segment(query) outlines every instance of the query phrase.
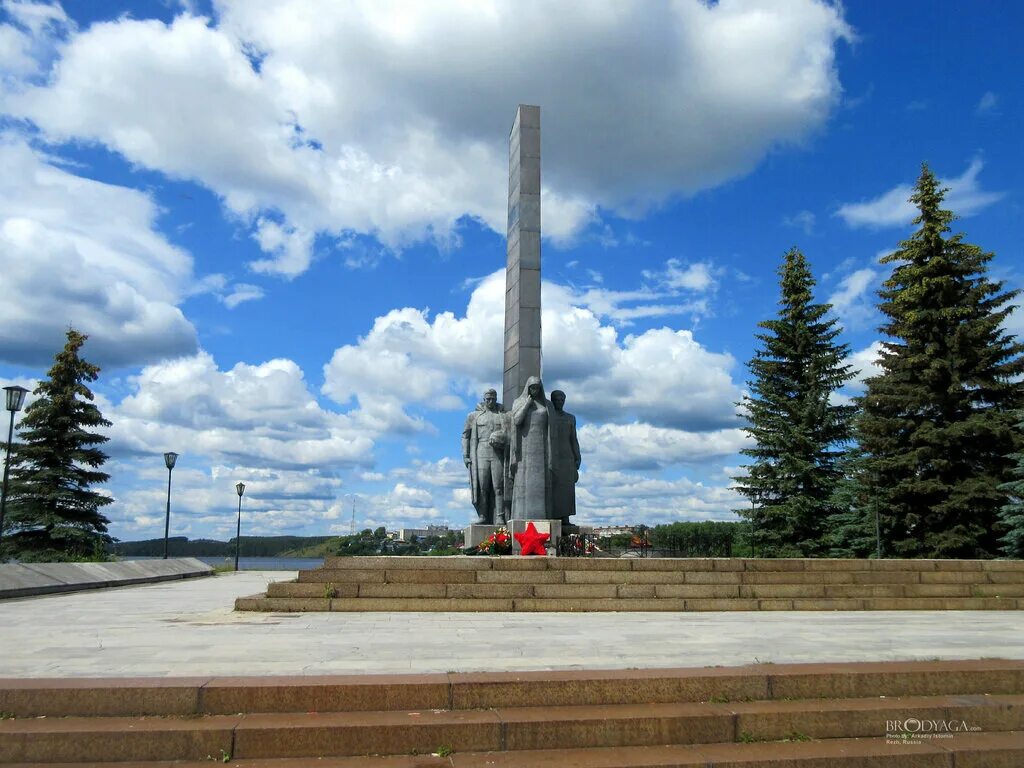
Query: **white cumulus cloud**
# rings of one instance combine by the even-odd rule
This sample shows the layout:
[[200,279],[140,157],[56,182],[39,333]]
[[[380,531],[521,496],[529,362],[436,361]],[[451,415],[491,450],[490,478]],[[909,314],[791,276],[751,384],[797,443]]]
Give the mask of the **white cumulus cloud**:
[[745,432],[737,428],[698,432],[654,426],[644,423],[584,425],[580,431],[581,451],[584,455],[588,472],[593,468],[609,470],[635,469],[640,470],[651,470],[677,464],[695,464],[724,459],[735,454],[747,444],[748,439]]
[[[183,454],[173,473],[173,498],[170,535],[211,536],[223,540],[235,537],[238,496],[234,485],[241,480],[246,486],[242,501],[242,535],[322,535],[325,521],[341,517],[341,509],[335,498],[342,486],[342,481],[329,472],[314,468],[290,469],[216,464],[204,470],[183,464],[194,458]],[[131,478],[131,487],[117,494],[114,502],[103,511],[122,535],[130,534],[133,539],[160,538],[163,534],[167,476],[160,455],[156,454],[151,459],[117,460],[109,469]]]
[[[620,339],[615,328],[603,324],[594,312],[580,304],[579,296],[565,286],[546,282],[542,285],[544,377],[547,390],[562,389],[569,395],[568,409],[588,419],[619,422],[641,421],[698,431],[732,426],[736,418],[733,404],[741,398],[730,372],[736,363],[730,355],[708,351],[695,340],[691,331],[660,328]],[[380,408],[395,417],[393,427],[416,428],[417,420],[407,409],[410,405],[449,410],[465,408],[467,396],[474,402],[484,388],[500,384],[503,337],[504,270],[488,276],[473,290],[464,318],[445,311],[430,319],[426,311],[410,308],[397,309],[376,320],[370,332],[357,343],[339,348],[324,370],[324,393],[343,405],[356,398],[361,409]]]
[[881,374],[882,370],[879,361],[882,350],[882,341],[874,341],[869,346],[855,352],[844,362],[851,365],[855,376],[848,384],[849,388],[859,393],[864,391],[865,387],[864,380]]
[[[843,204],[836,213],[850,227],[899,227],[908,225],[917,214],[917,210],[909,200],[914,188],[909,184],[901,184],[869,201]],[[980,158],[975,158],[960,177],[940,181],[940,186],[950,189],[942,206],[960,216],[970,216],[1002,199],[1005,193],[985,191],[981,188],[978,177],[985,164]]]
[[843,277],[835,291],[827,300],[846,328],[863,327],[875,314],[873,289],[878,273],[875,269],[863,268],[854,271]]
[[229,370],[220,370],[209,353],[202,353],[149,366],[131,380],[132,392],[114,407],[103,409],[113,423],[111,449],[122,454],[154,454],[169,450],[206,457],[215,461],[234,461],[248,466],[280,468],[335,468],[372,464],[374,439],[379,433],[372,419],[364,419],[360,413],[341,414],[322,409],[306,385],[302,371],[292,360],[278,359],[255,365],[240,363]]
[[592,472],[582,476],[577,491],[577,508],[578,522],[594,525],[636,524],[639,520],[648,526],[684,520],[737,520],[733,510],[746,506],[747,501],[728,486],[707,485],[684,478],[660,478],[615,470]]
[[0,136],[0,266],[5,294],[18,300],[0,302],[0,360],[41,366],[61,348],[69,325],[89,335],[88,358],[105,365],[129,365],[190,353],[196,350],[196,331],[177,306],[192,288],[192,256],[169,242],[157,229],[158,210],[152,199],[142,192],[80,177],[60,167],[12,133]]
[[223,296],[221,300],[229,309],[233,309],[242,303],[263,298],[264,292],[261,287],[245,283],[237,283],[232,286],[231,292]]
[[[712,4],[691,0],[658,5],[569,0],[555,4],[506,0],[480,4],[449,0],[429,3],[220,0],[213,20],[184,13],[171,22],[124,17],[65,32],[55,61],[40,59],[49,72],[45,82],[19,82],[5,94],[5,112],[33,122],[51,142],[93,141],[120,153],[133,164],[202,184],[219,195],[230,215],[248,224],[267,255],[250,267],[291,278],[308,268],[318,233],[343,241],[352,233],[369,234],[391,249],[428,239],[443,247],[458,239],[459,220],[469,216],[501,233],[505,222],[506,139],[517,101],[542,105],[545,233],[556,242],[569,240],[604,209],[633,216],[676,193],[693,193],[747,172],[773,147],[801,141],[823,125],[841,93],[835,59],[837,43],[853,36],[838,5],[812,0],[795,0],[769,5],[753,0],[727,0]],[[16,39],[3,50],[15,70],[27,68],[25,48]]]

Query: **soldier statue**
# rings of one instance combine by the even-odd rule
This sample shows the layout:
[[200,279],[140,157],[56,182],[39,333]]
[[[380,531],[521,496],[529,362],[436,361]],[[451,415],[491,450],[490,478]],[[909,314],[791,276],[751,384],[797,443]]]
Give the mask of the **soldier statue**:
[[576,513],[575,496],[575,486],[579,479],[579,470],[581,463],[581,455],[577,434],[576,419],[574,415],[564,410],[566,395],[562,390],[554,390],[549,397],[553,407],[552,420],[549,424],[553,474],[552,483],[552,517],[562,520],[562,532],[566,533],[577,529],[571,524],[570,517]]
[[489,389],[484,393],[482,402],[467,416],[462,436],[462,449],[464,462],[469,471],[472,503],[477,513],[476,525],[504,525],[506,521],[504,496],[506,475],[508,467],[508,436],[507,417],[494,389]]

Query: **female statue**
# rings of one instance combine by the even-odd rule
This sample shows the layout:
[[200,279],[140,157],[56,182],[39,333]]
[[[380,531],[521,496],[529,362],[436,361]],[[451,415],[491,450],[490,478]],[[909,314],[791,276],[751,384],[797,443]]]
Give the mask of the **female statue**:
[[554,423],[554,407],[545,397],[542,382],[537,376],[530,376],[521,395],[514,402],[511,411],[511,425],[512,431],[510,465],[510,471],[513,476],[512,519],[550,519],[553,513],[552,494],[552,451],[549,426]]

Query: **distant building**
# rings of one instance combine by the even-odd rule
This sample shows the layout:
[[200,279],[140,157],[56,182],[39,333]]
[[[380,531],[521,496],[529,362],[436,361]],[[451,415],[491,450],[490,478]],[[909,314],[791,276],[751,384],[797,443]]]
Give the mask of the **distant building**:
[[600,538],[609,538],[616,535],[620,535],[624,534],[631,535],[636,532],[636,526],[631,526],[621,525],[619,526],[611,526],[593,527],[593,534]]
[[405,528],[399,529],[398,535],[398,539],[404,542],[409,542],[416,538],[421,538],[431,536],[443,536],[449,533],[450,530],[447,525],[429,525],[425,528]]

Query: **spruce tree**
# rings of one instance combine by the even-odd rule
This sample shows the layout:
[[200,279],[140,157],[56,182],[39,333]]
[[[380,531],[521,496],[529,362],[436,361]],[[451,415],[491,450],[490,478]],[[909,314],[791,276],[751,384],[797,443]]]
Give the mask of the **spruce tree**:
[[1003,283],[989,280],[985,269],[993,255],[963,241],[962,234],[949,235],[953,214],[940,207],[945,193],[926,165],[910,199],[920,212],[913,222],[920,227],[883,261],[896,266],[879,293],[886,321],[880,330],[889,337],[883,344],[880,374],[867,380],[856,436],[867,457],[867,473],[880,513],[885,555],[901,557],[992,557],[998,552],[1002,529],[997,512],[1007,503],[1007,492],[999,487],[1010,478],[1011,454],[1020,449],[1020,439],[1014,428],[1014,412],[1021,407],[1022,346],[1002,329],[1016,291],[1003,291]]
[[841,478],[837,485],[833,500],[835,511],[827,523],[826,541],[829,557],[850,558],[878,557],[879,546],[876,514],[878,510],[876,500],[870,492],[871,482],[867,472],[865,457],[859,446],[852,446],[838,463]]
[[764,556],[814,556],[827,552],[826,520],[835,514],[834,497],[841,472],[837,463],[850,436],[854,406],[830,402],[833,393],[853,376],[845,360],[849,351],[847,345],[835,342],[840,330],[835,319],[825,318],[832,306],[813,303],[814,280],[803,254],[794,248],[787,253],[779,270],[781,293],[779,317],[758,324],[767,332],[756,335],[762,344],[749,364],[754,379],[748,382],[751,392],[742,402],[748,424],[745,429],[756,445],[741,452],[754,459],[746,477],[737,477],[737,489],[751,500],[752,508],[736,511],[751,522],[751,542],[755,553]]
[[36,398],[26,410],[19,429],[22,442],[13,446],[4,550],[18,559],[39,561],[84,559],[102,557],[104,545],[112,540],[106,533],[109,520],[99,511],[113,500],[90,488],[105,481],[110,477],[99,469],[108,458],[98,447],[109,439],[93,430],[110,425],[93,402],[93,394],[86,384],[96,380],[100,368],[80,358],[79,352],[88,337],[69,328],[65,347],[56,357],[46,379],[34,391]]
[[[1014,479],[1002,485],[1000,489],[1008,493],[1008,501],[1001,509],[999,514],[1005,533],[1001,541],[1003,554],[1013,558],[1024,559],[1024,451],[1020,451],[1010,457],[1015,464],[1011,470]],[[1024,421],[1018,424],[1019,432],[1024,433]]]

